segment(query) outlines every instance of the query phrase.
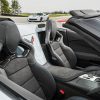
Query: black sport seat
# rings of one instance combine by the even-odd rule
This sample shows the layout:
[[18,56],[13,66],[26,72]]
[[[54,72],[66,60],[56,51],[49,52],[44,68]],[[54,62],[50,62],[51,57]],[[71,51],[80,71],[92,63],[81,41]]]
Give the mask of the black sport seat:
[[[2,70],[1,68],[1,73],[14,82],[19,85],[31,92],[42,98],[47,100],[51,100],[53,97],[56,91],[56,85],[54,80],[51,74],[37,65],[36,66],[36,62],[34,58],[34,51],[33,47],[22,40],[20,36],[19,32],[16,26],[13,22],[7,21],[3,21],[1,22],[0,23],[0,60],[2,61],[1,64]],[[18,57],[15,55],[16,51],[18,45],[19,45],[23,46],[26,50],[22,57]]]
[[[26,89],[31,93],[35,94],[41,98],[45,100],[53,100],[54,95],[55,97],[56,89],[56,84],[54,79],[50,73],[38,65],[34,58],[34,50],[32,46],[21,39],[19,32],[16,26],[13,22],[9,21],[4,21],[0,22],[0,67],[1,65],[0,71],[0,75],[2,75],[4,76],[15,83]],[[16,54],[16,50],[19,44],[21,46],[25,49],[24,53],[20,56],[17,56]]]
[[49,20],[46,25],[46,38],[45,42],[51,54],[52,59],[51,57],[51,59],[55,61],[55,62],[61,66],[67,67],[70,68],[75,68],[77,60],[76,56],[72,49],[70,47],[66,46],[65,45],[63,42],[63,38],[62,34],[59,33],[59,31],[57,31],[57,26],[55,21],[51,20]]
[[[71,68],[75,69],[76,68],[77,58],[74,52],[70,47],[66,46],[63,42],[63,35],[60,33],[59,32],[57,29],[57,27],[56,22],[52,20],[48,20],[46,26],[46,37],[45,42],[49,51],[51,55],[52,56],[49,56],[51,60],[60,66],[67,67],[67,68]],[[100,67],[96,66],[90,66],[85,69],[83,70],[86,71],[95,71],[99,69],[100,71]]]

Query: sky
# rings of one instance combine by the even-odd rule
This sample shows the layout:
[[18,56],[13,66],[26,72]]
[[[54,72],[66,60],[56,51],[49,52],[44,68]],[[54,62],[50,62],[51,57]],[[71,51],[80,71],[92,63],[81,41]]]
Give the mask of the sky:
[[[22,10],[21,8],[22,12],[27,12],[31,13],[38,12],[45,12],[60,11],[69,11],[75,9],[73,10],[84,9],[91,9],[100,10],[100,0],[18,0],[22,8]],[[12,0],[7,0],[10,1]]]

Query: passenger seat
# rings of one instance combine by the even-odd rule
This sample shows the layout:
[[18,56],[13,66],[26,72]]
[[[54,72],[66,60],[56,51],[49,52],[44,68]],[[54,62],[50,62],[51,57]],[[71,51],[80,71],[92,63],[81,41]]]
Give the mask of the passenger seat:
[[[60,66],[68,68],[75,69],[77,68],[76,64],[77,62],[77,58],[74,52],[70,47],[66,46],[63,42],[63,35],[57,30],[57,26],[55,21],[51,20],[48,20],[46,24],[46,34],[45,43],[48,50],[50,54],[50,56],[49,56],[54,62]],[[85,71],[91,71],[95,70],[94,71],[99,69],[100,71],[100,67],[96,66],[90,66],[85,69],[82,70]]]

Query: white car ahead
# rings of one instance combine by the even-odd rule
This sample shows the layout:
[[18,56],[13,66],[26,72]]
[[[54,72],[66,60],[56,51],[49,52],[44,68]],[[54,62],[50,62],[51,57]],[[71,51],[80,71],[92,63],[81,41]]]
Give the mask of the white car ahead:
[[44,13],[35,13],[37,14],[30,15],[28,18],[28,20],[29,22],[34,21],[42,21],[40,22],[44,21],[47,21],[49,19],[49,15],[48,15]]

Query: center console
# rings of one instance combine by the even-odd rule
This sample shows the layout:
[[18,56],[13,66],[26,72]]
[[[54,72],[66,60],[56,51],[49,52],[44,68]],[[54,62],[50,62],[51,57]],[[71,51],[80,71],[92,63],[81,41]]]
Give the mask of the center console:
[[[100,88],[100,77],[99,77],[90,73],[88,74],[88,73],[87,74],[84,74],[73,80],[72,80],[73,81],[67,82],[67,84],[73,85],[71,85],[81,89],[80,88],[85,91],[89,94],[91,93],[92,94],[93,92],[96,92],[96,90],[98,90]],[[97,91],[97,92],[99,92]],[[94,90],[94,91],[93,90]]]
[[73,87],[75,87],[76,90],[80,89],[79,90],[84,92],[85,95],[90,96],[95,98],[99,98],[100,100],[100,77],[99,76],[92,73],[88,73],[86,74],[80,75],[80,76],[73,80],[65,83],[67,85]]
[[[100,100],[100,84],[100,78],[98,74],[96,74],[96,71],[86,72],[75,70],[67,68],[57,67],[53,67],[53,66],[50,68],[48,68],[50,72],[51,72],[55,79],[57,83],[57,84],[61,84],[59,85],[60,89],[63,88],[67,93],[68,95],[68,87],[69,89],[69,90],[76,91],[73,93],[78,92],[79,92],[79,90],[82,95],[91,97],[91,96],[95,98],[96,98],[95,100],[99,100]],[[72,93],[71,91],[70,94]],[[99,99],[97,99],[97,98],[99,98]]]

